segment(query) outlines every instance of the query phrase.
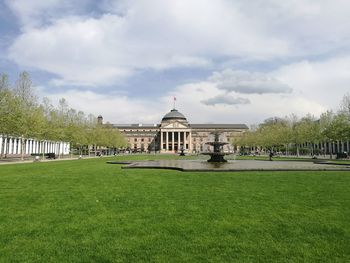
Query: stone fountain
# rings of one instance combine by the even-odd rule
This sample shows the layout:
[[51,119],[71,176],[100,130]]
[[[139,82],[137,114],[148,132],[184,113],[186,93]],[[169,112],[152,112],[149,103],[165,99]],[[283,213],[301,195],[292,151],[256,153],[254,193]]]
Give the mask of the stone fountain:
[[224,159],[224,156],[229,154],[222,151],[222,146],[223,146],[229,143],[225,142],[220,142],[219,139],[219,135],[221,135],[217,132],[214,132],[214,141],[212,142],[207,142],[206,144],[214,147],[212,152],[205,152],[201,154],[206,155],[210,155],[210,160],[209,158],[208,162],[217,163],[221,163],[226,162],[228,161]]

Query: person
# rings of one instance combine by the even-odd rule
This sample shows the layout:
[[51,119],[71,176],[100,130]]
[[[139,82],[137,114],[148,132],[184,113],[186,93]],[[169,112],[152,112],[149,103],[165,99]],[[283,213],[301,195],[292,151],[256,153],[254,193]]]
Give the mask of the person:
[[269,156],[269,160],[272,161],[272,158],[274,154],[273,155],[273,151],[270,151]]

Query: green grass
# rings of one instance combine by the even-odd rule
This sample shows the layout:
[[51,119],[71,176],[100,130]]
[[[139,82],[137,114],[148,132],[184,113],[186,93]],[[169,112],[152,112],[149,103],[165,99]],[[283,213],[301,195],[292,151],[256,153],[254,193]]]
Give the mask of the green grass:
[[[106,165],[107,158],[0,166],[0,262],[350,262],[350,172],[293,172],[193,173],[163,170],[122,170],[119,165]],[[138,159],[173,158],[169,156],[160,157],[143,155],[113,158],[119,160]]]
[[[276,161],[304,161],[313,162],[317,161],[328,162],[343,164],[350,164],[350,160],[342,159],[335,159],[335,157],[333,157],[333,159],[320,158],[314,159],[310,157],[298,157],[286,156],[288,157],[282,156],[274,156],[272,159]],[[244,160],[269,160],[269,158],[267,155],[247,156],[241,156],[237,155],[239,156],[231,156],[225,159],[229,159]]]

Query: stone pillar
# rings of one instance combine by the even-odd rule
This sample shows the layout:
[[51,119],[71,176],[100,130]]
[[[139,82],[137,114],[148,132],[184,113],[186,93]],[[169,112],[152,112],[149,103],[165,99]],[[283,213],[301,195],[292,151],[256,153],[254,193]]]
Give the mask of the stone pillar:
[[191,132],[189,132],[189,150],[192,154],[193,149],[192,148],[192,141]]
[[174,135],[174,131],[172,131],[172,150],[174,153],[174,138],[175,140]]
[[3,146],[2,148],[3,144],[3,138],[0,134],[0,156],[3,152]]
[[28,141],[26,138],[25,140],[24,153],[27,154],[28,154]]
[[10,138],[6,137],[4,139],[4,151],[3,149],[4,154],[7,154],[9,151],[9,139]]
[[7,153],[8,141],[7,137],[3,137],[5,138],[2,140],[4,140],[3,153],[4,154],[6,154]]
[[160,151],[163,151],[163,131],[161,131],[160,134]]
[[27,140],[28,146],[28,152],[26,153],[31,154],[32,153],[31,150],[31,140],[29,139]]
[[181,140],[181,132],[177,132],[178,134],[178,152],[180,150]]
[[14,139],[10,138],[9,139],[9,148],[8,153],[11,154],[13,153],[13,141],[12,140]]
[[169,133],[170,132],[166,131],[166,151],[170,150],[169,149]]
[[17,154],[18,152],[18,148],[17,150],[18,144],[18,140],[19,139],[15,138],[13,140],[13,154]]
[[17,142],[17,154],[21,154],[22,152],[22,142],[20,137]]
[[186,144],[187,142],[187,137],[186,139],[187,135],[187,133],[185,130],[184,135],[183,141],[184,147],[184,149],[187,150]]

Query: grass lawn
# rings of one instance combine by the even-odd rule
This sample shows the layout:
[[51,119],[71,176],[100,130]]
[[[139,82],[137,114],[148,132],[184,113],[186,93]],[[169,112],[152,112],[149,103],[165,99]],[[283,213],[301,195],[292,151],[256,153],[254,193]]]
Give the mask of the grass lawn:
[[[24,164],[0,166],[0,262],[350,262],[350,172],[246,172],[238,173],[182,172],[166,170],[122,170],[119,165],[107,165],[106,160],[158,158],[157,156],[140,156]],[[174,158],[167,155],[160,158]]]

